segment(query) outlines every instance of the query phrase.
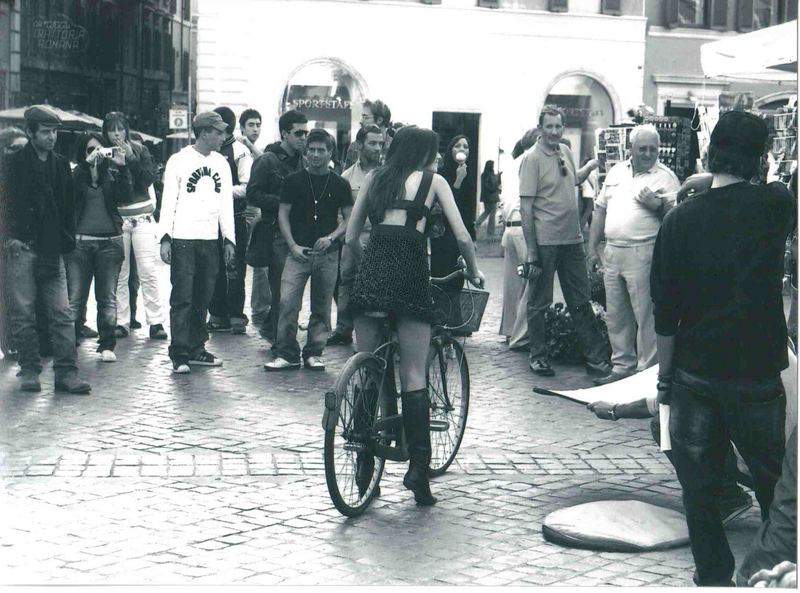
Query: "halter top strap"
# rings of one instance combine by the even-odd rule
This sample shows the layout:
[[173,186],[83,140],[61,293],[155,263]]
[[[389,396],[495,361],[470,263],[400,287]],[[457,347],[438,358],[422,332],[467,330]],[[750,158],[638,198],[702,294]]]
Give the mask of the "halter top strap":
[[407,211],[407,215],[405,227],[414,229],[419,221],[423,218],[429,218],[431,214],[430,209],[425,205],[425,201],[429,192],[432,183],[433,173],[429,171],[424,171],[418,190],[413,200],[396,200],[392,205],[392,209],[401,209]]

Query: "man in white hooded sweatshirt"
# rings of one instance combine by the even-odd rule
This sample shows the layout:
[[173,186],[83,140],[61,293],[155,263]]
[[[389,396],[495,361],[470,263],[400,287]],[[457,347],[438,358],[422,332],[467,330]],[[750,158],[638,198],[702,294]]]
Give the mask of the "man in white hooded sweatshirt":
[[228,266],[234,257],[235,243],[232,183],[230,169],[224,156],[217,152],[226,136],[226,124],[216,112],[204,112],[196,115],[192,123],[196,141],[171,157],[166,164],[160,221],[161,233],[161,257],[164,262],[171,265],[170,323],[172,340],[168,351],[176,374],[190,373],[190,365],[220,366],[222,361],[204,348],[208,338],[206,327],[207,309],[213,293],[219,266],[217,241],[220,231],[224,240],[224,261]]

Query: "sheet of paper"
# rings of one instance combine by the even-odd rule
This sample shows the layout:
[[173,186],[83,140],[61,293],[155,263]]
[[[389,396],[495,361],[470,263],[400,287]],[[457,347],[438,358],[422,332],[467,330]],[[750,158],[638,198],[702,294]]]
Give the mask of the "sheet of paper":
[[670,405],[659,404],[660,434],[661,441],[660,446],[661,451],[671,451],[671,442],[669,429],[670,411]]

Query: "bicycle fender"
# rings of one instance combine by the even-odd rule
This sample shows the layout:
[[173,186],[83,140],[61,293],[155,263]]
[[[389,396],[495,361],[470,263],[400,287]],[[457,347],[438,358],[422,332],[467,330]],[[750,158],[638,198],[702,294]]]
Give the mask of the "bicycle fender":
[[335,429],[338,419],[338,399],[335,392],[331,391],[325,393],[325,406],[322,421],[322,426],[324,430],[331,430]]

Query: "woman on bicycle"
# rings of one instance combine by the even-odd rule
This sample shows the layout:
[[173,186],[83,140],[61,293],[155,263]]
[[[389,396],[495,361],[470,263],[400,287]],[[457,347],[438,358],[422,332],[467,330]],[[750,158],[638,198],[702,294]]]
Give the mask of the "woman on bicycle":
[[[403,480],[404,486],[413,491],[417,505],[433,505],[436,501],[429,490],[428,471],[431,453],[430,428],[430,402],[426,379],[426,363],[431,335],[433,311],[425,232],[431,206],[438,200],[467,264],[467,278],[477,286],[483,286],[484,276],[478,269],[473,242],[463,222],[449,185],[443,177],[433,172],[437,156],[438,136],[434,131],[407,125],[399,130],[393,140],[384,165],[367,176],[354,205],[346,233],[346,247],[352,249],[360,266],[354,282],[351,305],[356,316],[354,321],[358,351],[373,352],[379,345],[382,322],[369,314],[375,312],[388,313],[396,322],[400,351],[400,376],[404,427],[410,456],[409,469]],[[372,234],[361,259],[361,247],[358,239],[367,215],[372,223]],[[371,465],[372,459],[358,459],[360,465]]]

